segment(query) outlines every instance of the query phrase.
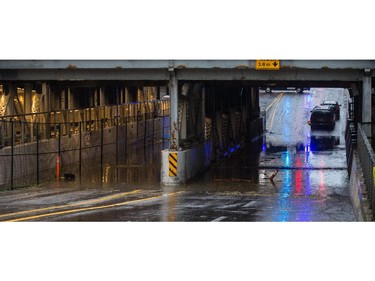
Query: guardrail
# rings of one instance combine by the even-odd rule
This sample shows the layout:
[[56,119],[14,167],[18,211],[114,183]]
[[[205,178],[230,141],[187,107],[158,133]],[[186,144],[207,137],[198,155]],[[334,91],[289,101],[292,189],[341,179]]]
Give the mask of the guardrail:
[[374,190],[375,186],[374,184],[375,162],[375,155],[373,149],[371,145],[371,137],[369,132],[373,131],[375,128],[375,124],[369,123],[359,123],[358,126],[358,144],[357,148],[363,172],[366,187],[371,207],[373,215],[375,217],[375,197]]

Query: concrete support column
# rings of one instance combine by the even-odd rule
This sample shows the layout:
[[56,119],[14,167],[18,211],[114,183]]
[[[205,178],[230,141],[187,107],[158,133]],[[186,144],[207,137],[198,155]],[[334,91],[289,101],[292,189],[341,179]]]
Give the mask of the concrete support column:
[[70,87],[68,87],[67,90],[67,99],[68,109],[73,109],[73,95]]
[[[370,69],[366,69],[364,73],[362,84],[362,121],[363,123],[372,121],[372,98],[371,91],[372,85],[371,71]],[[370,137],[372,134],[371,126],[364,126],[365,129],[366,127],[366,135]]]
[[61,90],[60,95],[60,109],[64,109],[62,110],[66,109],[66,103],[67,105],[66,96],[66,92],[65,90]]
[[120,104],[123,104],[124,102],[124,88],[121,87],[120,90]]
[[[189,92],[190,84],[186,83],[182,85],[181,90],[181,95],[178,100],[179,116],[178,125],[179,123],[178,129],[180,140],[186,140],[188,135],[188,128],[189,124],[187,122],[187,107],[189,100]],[[190,105],[192,110],[193,109],[194,109],[193,105]]]
[[95,107],[99,106],[99,97],[98,99],[99,94],[97,93],[99,93],[99,89],[97,88],[95,88],[94,91],[93,103],[94,107]]
[[42,112],[46,112],[50,111],[50,100],[49,89],[47,87],[47,83],[45,82],[42,83],[41,101],[41,110]]
[[105,105],[105,101],[104,88],[100,87],[102,88],[99,88],[99,97],[100,95],[99,100],[99,106],[103,106]]
[[124,95],[124,101],[125,103],[129,103],[130,101],[130,96],[128,87],[125,87],[124,92],[125,97]]
[[117,105],[119,105],[121,102],[121,91],[119,87],[117,85],[115,88],[116,104]]
[[362,122],[371,122],[372,108],[371,85],[371,76],[364,76],[363,79],[362,86],[363,84],[362,91],[363,96],[362,103]]
[[6,114],[7,115],[14,115],[15,113],[14,99],[17,94],[17,88],[16,84],[12,83],[10,83],[9,86],[9,93],[8,108],[7,108],[8,110]]
[[26,83],[24,86],[24,113],[27,114],[31,113],[32,111],[32,85],[30,83]]
[[178,122],[178,80],[174,71],[171,71],[170,74],[169,84],[170,100],[170,116],[171,120],[170,145],[170,149],[178,150],[180,148],[179,143],[179,139],[180,139],[179,135]]
[[205,107],[206,101],[206,88],[207,87],[203,86],[201,92],[202,90],[201,97],[201,106],[202,110],[201,111],[201,122],[202,136],[204,136],[205,130],[205,122],[206,114],[205,110],[206,106]]
[[[179,101],[178,90],[178,80],[174,71],[170,71],[169,87],[171,111],[171,136],[169,149],[164,150],[162,151],[161,176],[161,183],[164,185],[176,185],[187,182],[190,179],[204,172],[209,167],[212,151],[212,146],[211,142],[205,142],[193,143],[191,147],[182,149],[180,147],[179,113],[178,108]],[[183,86],[182,92],[185,102],[188,94],[188,84]]]

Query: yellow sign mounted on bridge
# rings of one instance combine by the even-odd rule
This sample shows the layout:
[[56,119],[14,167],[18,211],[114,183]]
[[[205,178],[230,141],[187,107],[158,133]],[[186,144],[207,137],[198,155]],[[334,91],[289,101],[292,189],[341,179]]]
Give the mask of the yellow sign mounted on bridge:
[[256,60],[256,70],[279,70],[280,68],[280,61],[278,60]]

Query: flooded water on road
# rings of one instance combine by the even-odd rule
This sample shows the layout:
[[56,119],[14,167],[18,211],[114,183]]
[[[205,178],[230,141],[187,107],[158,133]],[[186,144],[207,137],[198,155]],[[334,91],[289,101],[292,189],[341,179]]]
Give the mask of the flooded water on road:
[[[267,109],[267,132],[255,142],[213,163],[210,168],[204,175],[185,184],[177,186],[161,186],[160,181],[161,150],[168,145],[160,143],[146,149],[129,149],[127,155],[105,155],[102,168],[100,164],[101,159],[94,159],[83,164],[80,170],[77,165],[64,167],[63,173],[74,174],[75,178],[45,184],[44,188],[61,191],[100,192],[108,193],[137,190],[142,190],[140,198],[154,197],[156,191],[159,199],[145,200],[132,206],[128,205],[115,210],[92,212],[83,215],[78,213],[63,217],[56,217],[55,220],[92,221],[110,220],[121,221],[356,221],[348,192],[349,181],[346,164],[344,131],[346,114],[346,93],[344,89],[312,89],[310,92],[298,95],[294,93],[270,94],[260,95],[260,105]],[[342,104],[341,120],[336,121],[335,129],[330,132],[319,132],[312,143],[311,131],[307,123],[311,108],[327,98],[337,100]]]

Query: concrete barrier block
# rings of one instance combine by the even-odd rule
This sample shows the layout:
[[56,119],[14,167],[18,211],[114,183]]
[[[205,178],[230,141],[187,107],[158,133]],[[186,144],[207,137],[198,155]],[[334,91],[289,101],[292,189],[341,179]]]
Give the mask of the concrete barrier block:
[[195,145],[190,149],[183,150],[179,151],[171,150],[163,150],[162,153],[161,176],[161,183],[165,185],[176,185],[180,184],[185,183],[189,180],[201,174],[209,167],[210,161],[210,151],[211,147],[209,143],[205,144],[201,143],[203,144]]

